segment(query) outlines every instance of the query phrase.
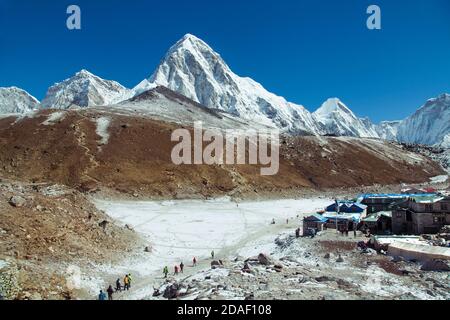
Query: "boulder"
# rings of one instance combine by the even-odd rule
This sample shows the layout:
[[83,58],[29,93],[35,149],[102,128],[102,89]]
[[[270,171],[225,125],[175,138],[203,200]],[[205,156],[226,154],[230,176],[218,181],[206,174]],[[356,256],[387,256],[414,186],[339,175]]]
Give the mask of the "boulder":
[[248,263],[247,262],[243,265],[245,266],[241,269],[243,271],[241,272],[250,273],[251,273],[251,269]]
[[178,292],[179,294],[180,287],[178,283],[174,283],[169,285],[165,288],[163,295],[164,298],[169,299],[174,299],[178,297]]
[[435,259],[437,260],[431,260],[427,261],[422,265],[421,270],[424,271],[450,271],[450,267],[449,262],[443,260],[439,260]]
[[373,249],[369,248],[366,248],[362,250],[363,255],[364,254],[371,255],[377,255],[377,251]]
[[214,259],[211,263],[211,268],[214,269],[218,268],[219,267],[222,265],[219,261],[215,260]]
[[263,265],[267,265],[266,266],[271,264],[271,260],[269,256],[262,253],[261,252],[258,256],[258,262]]
[[315,280],[318,282],[327,282],[334,281],[334,278],[326,276],[318,276],[320,277],[316,277]]
[[246,301],[251,300],[255,300],[254,293],[249,293],[251,294],[246,295],[244,300],[248,300]]
[[344,262],[344,260],[340,254],[339,255],[336,261],[336,262],[340,263]]
[[10,198],[9,203],[11,206],[16,207],[21,207],[25,205],[26,203],[26,199],[20,196],[14,196]]

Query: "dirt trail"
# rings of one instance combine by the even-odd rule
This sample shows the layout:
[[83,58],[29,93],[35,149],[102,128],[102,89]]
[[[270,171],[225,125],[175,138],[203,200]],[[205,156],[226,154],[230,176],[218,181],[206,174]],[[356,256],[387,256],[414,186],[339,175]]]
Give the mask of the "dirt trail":
[[88,164],[82,172],[81,175],[82,178],[85,177],[96,182],[99,182],[99,180],[89,175],[89,172],[100,166],[99,162],[97,161],[95,156],[87,145],[87,141],[85,133],[81,127],[82,122],[88,119],[83,117],[74,123],[75,132],[75,136],[79,146],[84,150],[84,155],[88,158],[89,162]]

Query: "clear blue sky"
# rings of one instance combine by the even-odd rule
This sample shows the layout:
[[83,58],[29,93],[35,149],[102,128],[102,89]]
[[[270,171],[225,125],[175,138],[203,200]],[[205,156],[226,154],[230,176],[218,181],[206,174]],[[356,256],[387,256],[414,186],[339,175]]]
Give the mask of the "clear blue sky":
[[[444,0],[340,0],[271,1],[213,0],[128,1],[40,0],[0,0],[0,86],[19,86],[42,100],[48,87],[84,68],[104,78],[116,80],[128,87],[132,87],[151,74],[169,47],[186,33],[191,33],[203,39],[217,51],[238,75],[251,77],[265,86],[268,90],[285,97],[290,101],[305,105],[310,110],[314,110],[328,97],[339,97],[360,116],[368,116],[374,121],[399,119],[408,116],[428,99],[444,92],[450,92],[450,0]],[[82,31],[70,31],[66,29],[66,9],[69,4],[78,4],[82,11]],[[369,31],[366,27],[366,8],[371,4],[380,5],[382,12],[382,31]]]

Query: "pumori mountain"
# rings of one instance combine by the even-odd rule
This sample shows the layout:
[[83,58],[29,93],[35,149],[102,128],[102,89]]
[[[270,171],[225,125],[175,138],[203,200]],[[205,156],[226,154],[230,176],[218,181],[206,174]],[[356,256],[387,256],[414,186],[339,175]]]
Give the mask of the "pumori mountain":
[[231,70],[218,53],[204,42],[193,35],[187,34],[173,46],[170,49],[154,73],[147,82],[167,87],[197,102],[213,109],[220,109],[236,115],[244,119],[257,122],[268,126],[277,127],[292,133],[303,133],[308,132],[313,134],[321,131],[321,126],[303,106],[288,102],[283,98],[267,91],[258,83],[251,79],[238,76]]
[[401,122],[398,128],[397,140],[402,142],[417,143],[431,145],[441,145],[445,147],[450,147],[450,94],[443,94],[438,97],[428,100],[425,105],[420,108],[411,116]]
[[16,87],[9,87],[7,88],[0,88],[0,114],[21,113],[25,113],[37,109],[39,106],[39,101],[34,97],[25,91]]
[[43,108],[64,109],[72,107],[85,107],[105,105],[109,105],[123,100],[127,97],[129,90],[118,83],[114,81],[102,79],[85,70],[81,70],[72,77],[54,85],[48,89],[46,96],[42,102]]

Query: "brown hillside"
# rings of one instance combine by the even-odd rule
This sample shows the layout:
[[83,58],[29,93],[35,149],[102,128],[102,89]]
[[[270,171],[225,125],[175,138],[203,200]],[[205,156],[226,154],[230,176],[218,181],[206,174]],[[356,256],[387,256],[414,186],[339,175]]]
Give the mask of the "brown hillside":
[[[245,165],[227,166],[189,165],[177,166],[171,163],[170,154],[175,143],[170,141],[171,131],[180,126],[143,117],[128,116],[91,110],[66,111],[63,118],[49,124],[43,124],[53,111],[42,111],[31,118],[17,119],[13,117],[0,119],[0,176],[21,181],[59,183],[88,190],[106,188],[130,194],[137,194],[145,196],[176,197],[209,196],[239,193],[268,192],[306,188],[350,187],[377,184],[415,183],[427,181],[429,177],[442,174],[442,169],[435,163],[421,156],[404,151],[396,144],[367,139],[344,138],[288,137],[282,139],[279,174],[272,176],[261,176],[258,166]],[[112,119],[108,128],[109,140],[104,146],[99,144],[101,137],[97,135],[95,119],[104,115]]]

